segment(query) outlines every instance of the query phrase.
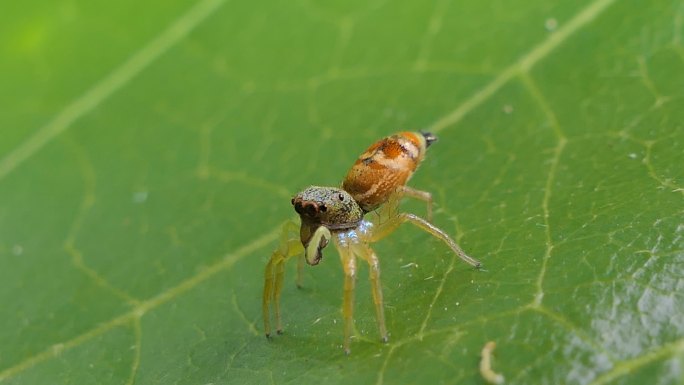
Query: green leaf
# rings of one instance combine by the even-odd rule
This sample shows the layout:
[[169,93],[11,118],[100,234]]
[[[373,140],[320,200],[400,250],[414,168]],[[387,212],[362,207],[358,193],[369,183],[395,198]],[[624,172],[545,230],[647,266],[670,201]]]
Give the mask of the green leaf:
[[[126,2],[62,1],[6,4],[0,16],[0,278],[0,382],[11,384],[253,384],[272,383],[483,384],[478,368],[480,351],[487,341],[497,341],[492,367],[513,384],[683,384],[684,375],[684,2],[603,0],[574,2],[388,1],[226,1]],[[360,267],[352,355],[342,353],[342,270],[331,247],[321,265],[305,269],[304,289],[294,287],[295,262],[288,265],[282,304],[286,333],[267,342],[262,333],[261,300],[264,264],[277,244],[279,226],[291,216],[290,195],[310,184],[336,185],[363,149],[384,135],[407,128],[433,130],[441,137],[410,184],[435,194],[435,223],[454,236],[466,251],[484,262],[484,270],[471,270],[428,234],[407,226],[373,246],[380,257],[390,343],[379,343],[365,265]],[[425,205],[407,201],[403,209],[423,215]]]

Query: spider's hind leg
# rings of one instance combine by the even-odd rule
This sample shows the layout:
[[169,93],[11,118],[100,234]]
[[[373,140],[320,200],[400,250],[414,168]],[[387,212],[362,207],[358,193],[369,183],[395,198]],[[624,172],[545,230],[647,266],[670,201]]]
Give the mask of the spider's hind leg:
[[426,202],[427,208],[427,221],[432,223],[433,219],[433,202],[432,195],[430,192],[419,190],[404,185],[399,187],[395,193],[396,197],[392,198],[398,200],[405,196],[420,200]]
[[395,213],[382,222],[378,224],[368,242],[375,242],[385,237],[393,232],[403,223],[408,222],[423,230],[447,244],[451,250],[465,262],[477,268],[481,267],[481,262],[467,255],[458,245],[455,241],[451,239],[447,233],[424,219],[416,215],[408,213]]

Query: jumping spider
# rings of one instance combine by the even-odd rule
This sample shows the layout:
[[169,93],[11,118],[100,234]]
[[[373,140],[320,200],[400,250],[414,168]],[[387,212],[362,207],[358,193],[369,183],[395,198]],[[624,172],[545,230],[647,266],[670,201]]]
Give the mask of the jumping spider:
[[[383,342],[388,340],[384,317],[383,300],[380,281],[379,259],[369,245],[389,235],[404,222],[409,222],[446,243],[454,253],[467,263],[475,267],[480,267],[480,262],[466,255],[456,243],[442,230],[432,224],[432,198],[430,193],[410,188],[406,184],[424,157],[426,150],[437,138],[432,134],[420,132],[402,132],[377,141],[360,156],[348,173],[340,188],[311,186],[295,195],[291,202],[300,218],[301,224],[289,220],[283,227],[279,246],[273,253],[266,267],[262,307],[266,337],[271,336],[270,303],[274,303],[277,333],[282,333],[281,314],[279,301],[283,285],[284,264],[290,257],[304,253],[304,258],[300,258],[297,283],[301,284],[301,268],[305,259],[310,266],[321,262],[322,251],[332,239],[340,255],[345,277],[343,303],[344,333],[344,351],[349,354],[352,333],[354,290],[357,271],[356,258],[361,258],[369,264],[372,292],[380,335]],[[399,201],[405,196],[425,201],[427,205],[427,220],[413,214],[398,211]],[[375,210],[378,215],[375,221],[365,220],[363,215]],[[299,230],[299,238],[291,236]]]

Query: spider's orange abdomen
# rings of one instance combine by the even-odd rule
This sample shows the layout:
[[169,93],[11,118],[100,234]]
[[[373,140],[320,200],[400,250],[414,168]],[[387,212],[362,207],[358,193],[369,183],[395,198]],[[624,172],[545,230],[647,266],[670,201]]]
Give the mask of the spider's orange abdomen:
[[413,132],[402,132],[382,139],[370,146],[357,160],[347,174],[341,187],[350,194],[359,204],[365,212],[372,211],[387,201],[390,196],[398,187],[406,184],[424,157],[427,147],[436,140],[435,136],[429,133]]

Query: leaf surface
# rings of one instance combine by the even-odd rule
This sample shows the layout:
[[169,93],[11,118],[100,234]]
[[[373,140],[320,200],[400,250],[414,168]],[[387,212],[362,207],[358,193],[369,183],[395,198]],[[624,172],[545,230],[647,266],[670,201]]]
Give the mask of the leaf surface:
[[[0,382],[11,384],[201,384],[484,383],[478,371],[480,350],[489,339],[497,342],[493,365],[511,384],[684,384],[684,108],[684,3],[677,1],[490,2],[324,1],[264,2],[205,0],[197,2],[39,2],[9,6],[0,16],[0,126],[0,304]],[[295,263],[289,264],[282,301],[286,333],[268,342],[262,335],[261,298],[264,265],[277,242],[280,225],[291,216],[290,195],[311,184],[336,185],[360,152],[380,137],[404,129],[434,131],[440,137],[410,185],[434,193],[436,224],[455,237],[468,253],[484,261],[484,270],[471,270],[428,235],[407,225],[374,246],[380,258],[390,343],[379,343],[365,265],[357,286],[356,333],[350,357],[342,354],[342,272],[332,247],[321,265],[305,269],[304,289],[294,287]],[[425,205],[407,201],[403,209],[423,216]]]

